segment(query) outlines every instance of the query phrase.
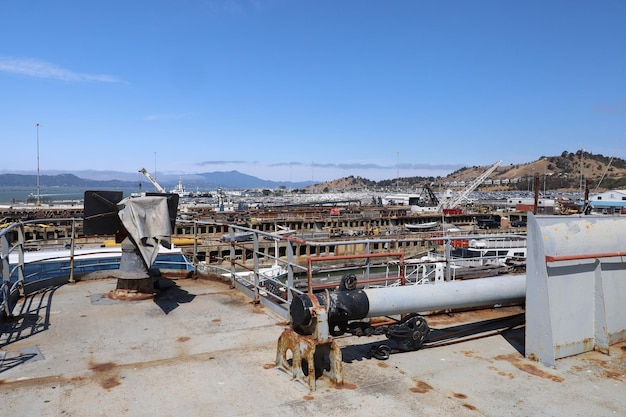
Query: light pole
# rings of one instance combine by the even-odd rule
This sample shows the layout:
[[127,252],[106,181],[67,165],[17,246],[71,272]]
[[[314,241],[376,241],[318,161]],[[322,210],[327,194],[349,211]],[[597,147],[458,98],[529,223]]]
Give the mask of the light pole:
[[40,159],[39,152],[39,128],[40,124],[36,122],[35,127],[36,125],[37,139],[37,196],[36,205],[39,206],[40,204],[40,168],[39,163]]
[[583,199],[584,201],[583,194],[583,159],[584,149],[581,149],[580,160],[580,174],[579,193],[580,205],[583,206]]
[[400,181],[399,170],[399,151],[397,151],[397,163],[396,165],[397,171],[396,175],[397,173],[396,179],[397,177],[397,189],[399,190]]

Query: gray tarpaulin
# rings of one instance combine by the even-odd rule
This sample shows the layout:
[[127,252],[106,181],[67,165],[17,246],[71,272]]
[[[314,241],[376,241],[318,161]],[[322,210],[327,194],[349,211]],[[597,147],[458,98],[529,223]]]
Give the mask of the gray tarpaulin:
[[118,213],[123,225],[136,244],[148,268],[154,263],[158,253],[159,244],[169,248],[171,245],[171,236],[172,232],[171,227],[168,208],[167,198],[158,196],[144,196],[146,197],[128,198],[118,203],[119,212]]

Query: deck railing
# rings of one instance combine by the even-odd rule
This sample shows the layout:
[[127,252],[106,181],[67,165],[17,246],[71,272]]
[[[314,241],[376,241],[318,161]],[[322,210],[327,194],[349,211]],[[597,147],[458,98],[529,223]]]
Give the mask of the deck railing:
[[[34,220],[12,223],[0,230],[0,274],[1,278],[0,287],[0,314],[10,317],[17,301],[21,297],[44,288],[75,282],[76,276],[98,271],[119,269],[121,254],[118,258],[115,253],[111,253],[111,257],[93,257],[103,253],[97,249],[78,250],[76,243],[76,224],[83,221],[75,217],[45,220]],[[43,224],[71,225],[71,236],[48,239],[26,239],[26,229],[30,226],[35,225],[39,226]],[[166,255],[157,259],[156,265],[161,268],[174,270],[189,269],[189,262],[180,260],[172,259]],[[42,248],[54,248],[60,251],[50,251],[49,256],[42,257],[27,263],[25,254],[30,250],[38,250]]]
[[[199,272],[216,274],[247,295],[257,303],[261,303],[286,319],[292,298],[306,292],[338,286],[344,276],[355,275],[360,286],[385,286],[423,283],[454,279],[454,274],[447,273],[443,276],[424,264],[405,263],[401,260],[407,257],[402,248],[406,245],[418,241],[429,241],[449,247],[452,240],[467,238],[462,236],[425,236],[400,239],[384,237],[353,238],[346,240],[311,240],[262,231],[235,225],[227,225],[231,238],[230,247],[229,266],[213,265],[207,262],[199,262],[199,226],[217,224],[211,221],[189,220],[178,220],[178,223],[193,223],[193,245],[191,262],[196,276]],[[0,231],[2,283],[0,289],[0,310],[9,317],[19,297],[42,288],[74,281],[77,270],[75,259],[76,224],[83,219],[50,219],[47,223],[68,223],[72,225],[72,236],[56,239],[56,244],[69,249],[70,266],[58,267],[56,271],[37,272],[27,277],[24,256],[28,247],[42,242],[34,240],[26,241],[25,227],[42,223],[41,219],[11,224]],[[362,246],[357,256],[335,256],[335,253],[350,253],[340,246]],[[275,241],[274,252],[261,250],[260,242]],[[239,243],[233,236],[241,233],[249,233],[252,239]],[[304,252],[308,255],[296,255],[296,248],[303,245],[311,247]],[[104,268],[98,264],[99,269],[115,269],[116,264]],[[278,242],[286,249],[279,254]],[[333,251],[323,252],[319,248],[333,248]],[[10,255],[18,261],[9,262]],[[63,256],[67,259],[67,250]]]
[[[0,312],[11,317],[13,308],[17,300],[28,292],[27,287],[27,277],[34,281],[41,281],[38,276],[28,277],[25,274],[25,267],[24,254],[27,250],[27,243],[38,243],[35,241],[26,241],[25,227],[29,225],[42,223],[41,219],[12,223],[0,231],[0,239],[1,253],[0,258],[2,281],[0,288],[0,294],[2,298],[0,301]],[[48,223],[71,223],[72,227],[72,237],[75,233],[75,223],[77,219],[66,218],[49,220]],[[12,266],[10,262],[11,253],[17,256],[17,262]],[[70,238],[70,250],[73,256],[74,245],[74,239]],[[73,281],[73,269],[69,270],[69,279]],[[73,257],[69,265],[73,265]],[[10,238],[15,234],[15,239]]]
[[[454,272],[439,271],[434,266],[438,261],[404,264],[401,247],[408,242],[423,241],[440,242],[449,247],[452,240],[469,238],[465,236],[449,236],[419,237],[404,239],[373,237],[344,240],[312,240],[275,234],[241,226],[229,225],[230,245],[229,267],[195,262],[201,272],[217,274],[254,300],[287,319],[292,298],[306,292],[332,288],[339,285],[343,276],[349,274],[358,275],[358,283],[362,286],[387,286],[411,284],[419,284],[455,279]],[[287,246],[283,256],[277,256],[278,250],[268,253],[259,250],[259,242],[265,239],[272,239]],[[363,249],[360,254],[340,256],[335,256],[336,252],[348,252],[338,250],[340,246],[354,246],[361,245]],[[198,226],[213,223],[202,221],[187,221],[194,223],[194,260],[197,259]],[[318,255],[296,256],[296,245],[313,247],[307,253],[319,253]],[[312,249],[316,247],[331,247],[335,250],[324,254]],[[235,236],[249,235],[248,241],[236,241]],[[314,270],[313,263],[323,265]],[[360,262],[358,266],[346,266]]]

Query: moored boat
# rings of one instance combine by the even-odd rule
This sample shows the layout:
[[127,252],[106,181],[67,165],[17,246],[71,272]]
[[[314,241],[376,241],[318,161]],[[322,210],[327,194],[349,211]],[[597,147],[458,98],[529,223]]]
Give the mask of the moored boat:
[[406,224],[405,226],[408,230],[413,231],[420,231],[431,230],[435,228],[439,225],[439,221],[431,221],[433,222],[418,223]]
[[[36,279],[44,279],[61,275],[69,275],[72,267],[74,275],[82,275],[96,272],[114,270],[119,269],[122,252],[121,246],[74,249],[73,253],[68,249],[48,249],[24,252],[24,276],[26,282]],[[174,270],[193,270],[193,266],[188,262],[181,249],[174,246],[169,249],[159,245],[159,252],[152,268]],[[9,254],[9,263],[11,267],[18,264],[18,254]],[[16,277],[12,275],[12,282]]]

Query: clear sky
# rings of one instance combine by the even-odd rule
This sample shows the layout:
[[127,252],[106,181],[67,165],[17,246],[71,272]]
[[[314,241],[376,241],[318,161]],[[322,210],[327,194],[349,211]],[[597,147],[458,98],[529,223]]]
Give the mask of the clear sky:
[[489,165],[501,159],[507,165],[580,150],[626,159],[626,0],[461,0],[455,1],[289,0],[213,1],[189,0],[0,0],[0,172],[34,172],[36,166],[38,122],[40,170],[74,171],[88,169],[135,172],[142,167],[159,172],[188,173],[236,170],[268,180],[323,181],[351,175],[377,180],[419,175],[445,175],[462,166]]

